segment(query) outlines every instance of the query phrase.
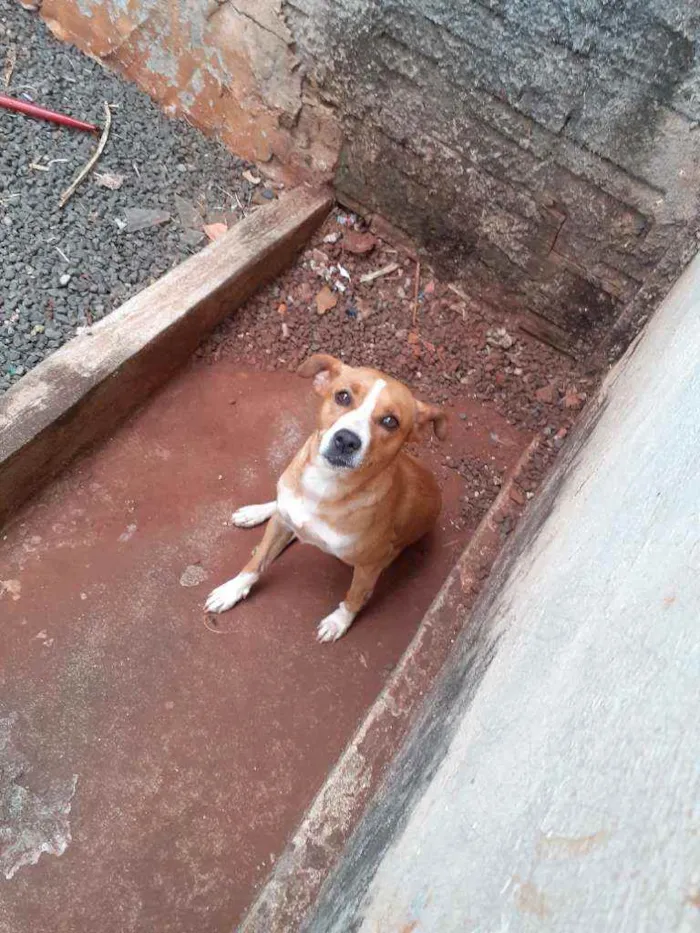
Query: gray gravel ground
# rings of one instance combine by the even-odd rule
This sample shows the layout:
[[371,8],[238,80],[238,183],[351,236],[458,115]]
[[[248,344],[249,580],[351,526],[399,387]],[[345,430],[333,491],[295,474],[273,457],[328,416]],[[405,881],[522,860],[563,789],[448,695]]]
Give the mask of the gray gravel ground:
[[[148,97],[73,48],[54,40],[37,15],[0,0],[0,91],[16,98],[25,95],[38,104],[103,126],[105,100],[112,106],[112,131],[104,153],[94,172],[124,176],[119,191],[100,186],[94,175],[84,182],[63,210],[58,205],[60,195],[87,160],[97,144],[96,137],[0,109],[0,393],[76,333],[76,328],[96,321],[206,243],[201,224],[225,221],[230,227],[250,207],[251,199],[272,198],[275,192],[251,185],[241,174],[248,166],[183,121],[168,120]],[[132,233],[124,224],[133,209],[147,209],[171,216],[168,221]],[[16,61],[8,89],[4,85],[5,64],[16,53]]]

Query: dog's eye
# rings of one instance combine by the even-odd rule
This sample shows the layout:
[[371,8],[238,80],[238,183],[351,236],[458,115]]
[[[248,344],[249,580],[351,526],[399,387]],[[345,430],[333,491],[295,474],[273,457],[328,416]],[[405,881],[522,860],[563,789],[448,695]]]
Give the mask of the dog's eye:
[[339,405],[343,407],[348,407],[351,403],[352,399],[350,393],[346,390],[340,390],[335,395],[335,402]]
[[392,431],[396,430],[399,426],[399,421],[395,416],[391,415],[385,415],[380,421],[381,426],[387,430]]

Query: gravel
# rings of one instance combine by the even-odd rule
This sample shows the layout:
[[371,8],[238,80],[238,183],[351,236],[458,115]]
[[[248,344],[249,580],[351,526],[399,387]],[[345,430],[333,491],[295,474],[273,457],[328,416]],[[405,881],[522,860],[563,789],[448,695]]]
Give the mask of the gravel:
[[[146,95],[73,48],[55,40],[37,16],[14,4],[0,12],[0,91],[102,126],[105,100],[112,107],[112,130],[105,150],[94,171],[62,210],[58,199],[97,146],[95,136],[0,109],[0,392],[72,337],[78,328],[98,320],[208,242],[201,228],[205,223],[235,223],[254,201],[276,197],[273,189],[253,186],[241,176],[248,165],[183,121],[168,119]],[[16,62],[8,89],[4,87],[5,62],[16,54]],[[119,176],[124,176],[119,188],[111,189],[104,182],[119,184]],[[144,222],[150,214],[155,224]]]

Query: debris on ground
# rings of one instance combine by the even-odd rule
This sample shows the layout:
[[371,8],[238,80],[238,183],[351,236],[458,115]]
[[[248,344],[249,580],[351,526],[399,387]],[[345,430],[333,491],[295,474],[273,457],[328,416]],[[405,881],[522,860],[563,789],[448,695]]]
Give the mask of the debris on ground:
[[370,283],[379,278],[390,275],[398,270],[400,267],[398,263],[393,262],[377,270],[363,274],[360,279],[361,283],[366,284]]
[[539,388],[535,392],[535,398],[540,402],[544,404],[550,405],[554,403],[556,398],[556,388],[550,384]]
[[111,190],[118,190],[122,185],[124,181],[124,176],[122,175],[111,173],[99,173],[95,172],[94,176],[97,184]]
[[203,230],[204,220],[202,213],[195,204],[175,193],[174,199],[174,203],[180,224],[184,229]]
[[105,122],[101,136],[97,146],[94,152],[72,182],[61,195],[59,203],[59,207],[63,207],[74,194],[82,182],[87,178],[103,152],[109,138],[111,126],[111,111],[108,103],[104,102],[104,108]]
[[486,335],[486,342],[491,346],[500,348],[504,350],[509,350],[515,342],[514,338],[509,334],[505,328],[499,327],[488,331]]
[[228,232],[228,228],[226,224],[221,222],[204,225],[203,231],[210,240],[213,241],[217,240]]
[[15,45],[11,45],[8,49],[6,54],[3,75],[5,89],[9,87],[12,79],[17,59],[17,49]]
[[[518,329],[519,318],[489,306],[468,294],[468,283],[442,282],[423,261],[419,270],[414,255],[377,236],[373,250],[360,254],[344,249],[344,238],[350,230],[364,236],[368,231],[360,218],[335,210],[299,256],[296,263],[260,291],[221,325],[197,352],[202,361],[226,360],[249,369],[296,368],[310,352],[328,352],[355,365],[367,365],[386,371],[410,385],[420,398],[446,406],[462,430],[469,430],[470,418],[463,407],[477,402],[527,434],[540,437],[541,442],[513,500],[527,502],[570,431],[580,409],[597,384],[599,373]],[[466,456],[443,465],[443,470],[459,474],[466,484],[462,520],[471,529],[494,501],[505,478],[493,465],[507,440],[496,427],[490,432],[491,457],[475,456]]]
[[[14,111],[36,119],[43,120],[70,128],[92,133],[98,132],[98,128],[94,125],[59,112],[53,111],[35,104],[31,100],[25,93],[26,100],[12,98],[0,93],[0,107]],[[12,70],[7,65],[6,72],[11,74],[16,64],[16,55],[11,62]]]
[[157,209],[135,208],[129,208],[124,211],[124,219],[122,228],[125,233],[132,233],[147,229],[171,221],[171,216],[169,212]]
[[[377,239],[370,231],[360,232],[352,230],[346,230],[342,236],[342,247],[344,250],[354,254],[361,255],[371,252],[377,244]],[[327,241],[332,243],[337,242],[338,234],[332,234],[329,236],[337,238]]]
[[324,286],[317,294],[315,300],[317,312],[318,315],[323,315],[335,308],[338,302],[338,295],[333,293],[328,286]]
[[261,177],[254,175],[250,170],[246,170],[242,172],[242,177],[247,181],[254,186],[256,186],[260,184],[262,180]]

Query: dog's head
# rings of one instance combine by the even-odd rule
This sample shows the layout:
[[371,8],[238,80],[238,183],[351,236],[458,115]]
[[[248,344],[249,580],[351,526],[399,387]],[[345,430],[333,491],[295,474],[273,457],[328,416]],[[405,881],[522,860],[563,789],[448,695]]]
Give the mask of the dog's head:
[[313,388],[323,399],[320,415],[320,454],[328,465],[337,470],[355,470],[381,466],[393,459],[405,442],[417,440],[426,425],[431,424],[438,439],[445,439],[447,427],[447,415],[442,409],[416,400],[408,388],[396,380],[373,369],[351,367],[326,354],[314,354],[299,367],[299,375],[313,379]]

